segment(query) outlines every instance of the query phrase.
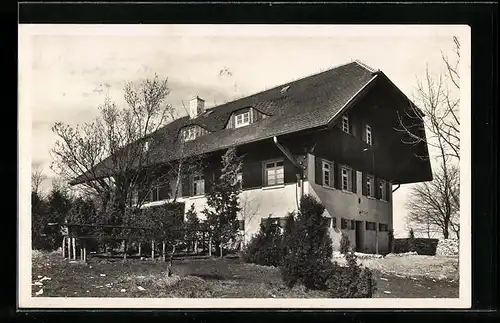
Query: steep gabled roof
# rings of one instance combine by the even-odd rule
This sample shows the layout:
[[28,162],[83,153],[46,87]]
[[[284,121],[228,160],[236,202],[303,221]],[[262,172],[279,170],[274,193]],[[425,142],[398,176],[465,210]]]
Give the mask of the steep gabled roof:
[[[173,121],[157,131],[157,136],[162,138],[161,143],[151,148],[152,162],[157,163],[167,162],[178,159],[182,156],[190,156],[207,153],[276,136],[327,125],[337,113],[367,85],[373,80],[377,72],[363,64],[356,61],[313,75],[277,86],[273,88],[217,106],[193,120],[187,116]],[[225,125],[233,112],[247,107],[251,107],[269,116],[259,121],[244,127],[226,129]],[[191,124],[197,124],[211,132],[194,140],[183,143],[182,148],[178,136],[180,129]],[[82,183],[86,177],[80,175],[72,184]],[[102,176],[110,176],[102,172],[96,172]]]

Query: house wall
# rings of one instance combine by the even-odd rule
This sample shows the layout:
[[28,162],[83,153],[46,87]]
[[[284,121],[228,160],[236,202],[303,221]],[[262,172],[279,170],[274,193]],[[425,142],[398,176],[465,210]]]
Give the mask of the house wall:
[[[308,186],[308,192],[319,199],[325,207],[325,216],[336,217],[337,228],[330,228],[330,233],[333,243],[334,250],[338,250],[340,245],[341,233],[344,232],[349,238],[352,247],[356,247],[356,234],[355,230],[347,229],[341,229],[341,218],[358,221],[363,221],[361,228],[361,240],[365,243],[361,247],[361,251],[368,252],[375,252],[376,232],[364,230],[366,221],[388,224],[390,230],[392,227],[392,198],[387,201],[379,200],[362,195],[362,176],[361,172],[357,171],[357,189],[356,193],[344,191],[329,187],[325,187],[315,182],[315,170],[314,155],[308,154]],[[379,252],[383,253],[388,251],[388,232],[379,232]],[[388,194],[393,193],[390,190]]]
[[[245,242],[248,242],[254,234],[258,233],[260,227],[261,219],[269,216],[278,217],[283,217],[297,209],[297,197],[299,193],[296,184],[286,184],[276,186],[251,189],[245,190],[240,193],[240,204],[242,209],[237,218],[245,220],[245,228],[244,232],[245,238]],[[186,197],[180,197],[176,200],[185,204],[185,213],[189,210],[193,203],[199,219],[203,220],[207,217],[201,212],[205,209],[207,201],[206,197],[204,196]],[[148,207],[162,204],[168,202],[167,200],[161,201],[151,202],[144,205],[144,207]]]

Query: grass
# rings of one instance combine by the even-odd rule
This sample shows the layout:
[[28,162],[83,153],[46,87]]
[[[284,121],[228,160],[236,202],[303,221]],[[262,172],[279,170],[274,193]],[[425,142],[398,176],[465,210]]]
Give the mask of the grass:
[[[288,288],[282,283],[278,268],[243,263],[240,259],[218,258],[179,260],[174,260],[174,277],[165,277],[166,263],[159,261],[132,259],[100,259],[92,256],[86,264],[65,259],[58,253],[36,253],[33,257],[32,283],[38,282],[45,277],[51,278],[40,282],[44,285],[32,285],[33,296],[43,288],[43,297],[144,297],[161,298],[176,297],[203,298],[207,297],[220,298],[324,298],[329,296],[325,291],[307,291],[302,287]],[[375,297],[423,297],[427,298],[450,297],[458,297],[458,282],[454,280],[417,277],[405,277],[395,272],[388,273],[379,268],[374,271],[378,290]]]

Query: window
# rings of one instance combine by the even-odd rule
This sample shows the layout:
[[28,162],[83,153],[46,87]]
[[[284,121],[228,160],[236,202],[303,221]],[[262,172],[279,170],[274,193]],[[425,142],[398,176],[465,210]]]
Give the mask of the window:
[[322,161],[322,182],[323,186],[328,186],[333,187],[333,182],[331,177],[331,173],[333,169],[332,164],[331,162],[326,161]]
[[372,134],[371,127],[368,125],[366,125],[366,143],[370,145],[372,145]]
[[387,224],[379,223],[379,231],[382,232],[388,232],[388,226]]
[[332,228],[337,228],[337,221],[335,220],[337,220],[334,216],[332,219]]
[[235,128],[241,127],[246,125],[250,124],[250,111],[246,111],[248,112],[241,113],[236,115],[235,118]]
[[205,184],[204,179],[202,175],[196,174],[198,175],[193,175],[192,179],[191,194],[193,196],[199,195],[203,195],[205,192],[204,187],[205,189]]
[[168,181],[162,180],[163,181],[158,180],[152,184],[150,195],[150,201],[159,201],[168,199],[170,196],[170,185]]
[[341,229],[345,229],[352,230],[355,228],[355,222],[356,221],[352,220],[341,218]]
[[352,191],[352,170],[346,167],[342,167],[342,190],[347,191]]
[[343,115],[345,116],[342,116],[342,130],[347,133],[349,134],[350,133],[349,130],[349,119],[347,115]]
[[380,180],[379,187],[379,193],[380,199],[385,201],[387,200],[386,191],[386,181],[382,180]]
[[283,161],[273,161],[271,162],[266,162],[265,165],[265,185],[269,186],[283,184],[284,182],[284,165]]
[[365,225],[365,229],[368,231],[375,231],[376,229],[376,223],[374,222],[369,222],[367,221]]
[[192,126],[193,127],[190,127],[183,129],[183,137],[184,141],[188,141],[196,139],[196,127]]
[[375,197],[375,193],[374,176],[370,175],[367,175],[366,180],[366,192],[367,196],[371,197]]

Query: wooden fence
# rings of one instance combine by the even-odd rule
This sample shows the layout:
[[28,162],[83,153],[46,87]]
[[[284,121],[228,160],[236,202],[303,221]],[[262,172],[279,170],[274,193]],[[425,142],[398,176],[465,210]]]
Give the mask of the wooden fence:
[[[134,242],[138,244],[138,256],[142,257],[142,245],[151,243],[151,259],[155,259],[155,247],[158,242],[162,244],[161,255],[164,262],[166,259],[166,246],[167,242],[175,246],[187,242],[194,246],[193,251],[198,254],[200,244],[203,252],[212,255],[212,239],[210,231],[206,229],[192,230],[188,230],[184,228],[175,228],[170,230],[168,236],[152,234],[157,228],[114,225],[100,224],[67,224],[64,230],[62,244],[63,257],[76,260],[78,258],[86,262],[89,241],[95,241],[99,243],[103,243],[106,252],[106,244],[111,242],[122,242],[123,252],[123,258],[126,259],[128,250],[128,244]],[[173,252],[177,249],[173,247]],[[152,235],[155,238],[151,239]]]

